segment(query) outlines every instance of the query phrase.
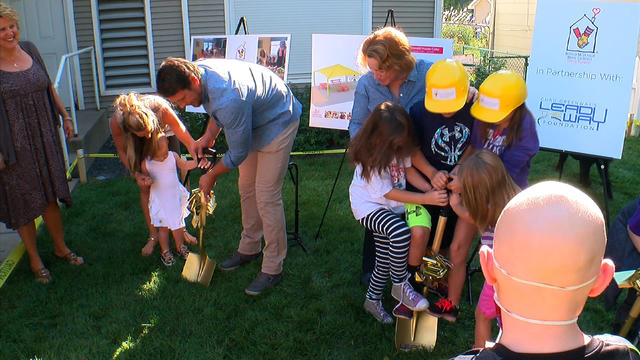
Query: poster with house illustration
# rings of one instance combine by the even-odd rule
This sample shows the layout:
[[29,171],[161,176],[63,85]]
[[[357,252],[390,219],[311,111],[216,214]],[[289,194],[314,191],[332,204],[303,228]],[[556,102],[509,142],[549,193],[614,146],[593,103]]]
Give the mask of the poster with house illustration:
[[[256,35],[215,35],[191,36],[191,61],[207,58],[214,58],[231,59],[248,62],[261,65],[268,68],[286,82],[287,78],[289,58],[288,54],[289,50],[290,38],[290,34],[260,34]],[[202,107],[195,108],[188,105],[186,111],[193,112],[205,112]]]
[[[312,41],[311,104],[309,122],[311,127],[315,127],[346,130],[350,121],[355,91],[358,79],[369,71],[357,65],[357,53],[366,35],[350,35],[312,34]],[[432,62],[446,58],[451,58],[453,54],[453,41],[448,39],[413,38],[409,38],[414,56],[418,59],[424,59]]]

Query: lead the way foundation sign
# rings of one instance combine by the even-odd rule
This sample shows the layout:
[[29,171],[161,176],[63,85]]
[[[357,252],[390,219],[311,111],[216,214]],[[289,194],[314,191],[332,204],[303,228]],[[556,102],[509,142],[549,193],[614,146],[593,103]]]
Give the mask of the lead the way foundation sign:
[[640,24],[640,3],[538,0],[530,62],[527,73],[528,98],[527,105],[535,116],[541,147],[611,158],[621,158],[631,96]]

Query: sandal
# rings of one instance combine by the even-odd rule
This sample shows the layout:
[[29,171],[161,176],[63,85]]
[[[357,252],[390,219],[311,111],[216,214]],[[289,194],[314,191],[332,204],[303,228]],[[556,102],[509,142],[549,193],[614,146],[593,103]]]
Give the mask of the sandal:
[[52,281],[52,277],[49,270],[44,267],[34,272],[35,280],[37,282],[44,285],[48,284]]
[[179,248],[176,249],[176,253],[181,257],[186,260],[190,252],[190,251],[186,245],[182,244]]
[[83,257],[79,256],[72,251],[69,251],[66,255],[60,256],[54,254],[56,257],[65,261],[72,265],[76,265],[76,266],[84,264],[84,260]]
[[172,250],[165,250],[161,255],[161,259],[162,263],[166,266],[171,266],[175,264],[175,260],[171,251]]
[[150,256],[153,252],[154,248],[158,241],[156,237],[154,236],[149,236],[145,245],[142,249],[141,252],[142,256]]
[[194,236],[188,233],[186,229],[184,231],[184,238],[185,242],[186,242],[191,245],[196,244],[197,240]]

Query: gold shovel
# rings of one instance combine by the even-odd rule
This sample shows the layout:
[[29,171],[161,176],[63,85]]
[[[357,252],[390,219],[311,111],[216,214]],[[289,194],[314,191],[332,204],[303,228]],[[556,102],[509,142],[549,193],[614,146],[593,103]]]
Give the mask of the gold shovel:
[[[427,311],[414,311],[412,319],[406,319],[398,317],[396,321],[395,343],[397,349],[405,351],[416,349],[424,349],[431,350],[435,347],[437,336],[437,332],[438,318],[433,316]],[[432,246],[431,253],[432,258],[427,257],[423,257],[423,263],[420,268],[420,272],[423,278],[424,285],[423,295],[426,297],[428,291],[429,283],[433,280],[441,279],[446,274],[448,267],[447,260],[438,255],[447,221],[447,210],[445,207],[440,213]]]
[[216,206],[215,197],[212,191],[210,194],[210,200],[207,204],[203,193],[198,189],[194,189],[189,200],[189,207],[193,214],[192,225],[199,229],[199,247],[200,255],[190,252],[183,268],[182,277],[188,281],[193,282],[197,282],[206,287],[210,284],[214,270],[215,270],[216,262],[208,257],[204,250],[203,233],[206,222],[206,216],[213,213]]

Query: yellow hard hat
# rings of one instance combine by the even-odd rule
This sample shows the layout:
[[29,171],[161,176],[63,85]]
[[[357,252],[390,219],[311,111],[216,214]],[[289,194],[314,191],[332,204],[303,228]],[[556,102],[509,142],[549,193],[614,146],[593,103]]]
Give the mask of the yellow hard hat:
[[428,111],[435,113],[451,113],[460,110],[464,105],[466,101],[469,87],[469,79],[467,71],[460,62],[449,59],[436,61],[429,69],[426,76],[426,84],[425,107]]
[[496,123],[502,120],[515,109],[525,102],[527,95],[527,90],[525,82],[520,75],[510,70],[501,70],[488,76],[480,86],[478,100],[471,106],[471,115],[482,121],[490,123]]

